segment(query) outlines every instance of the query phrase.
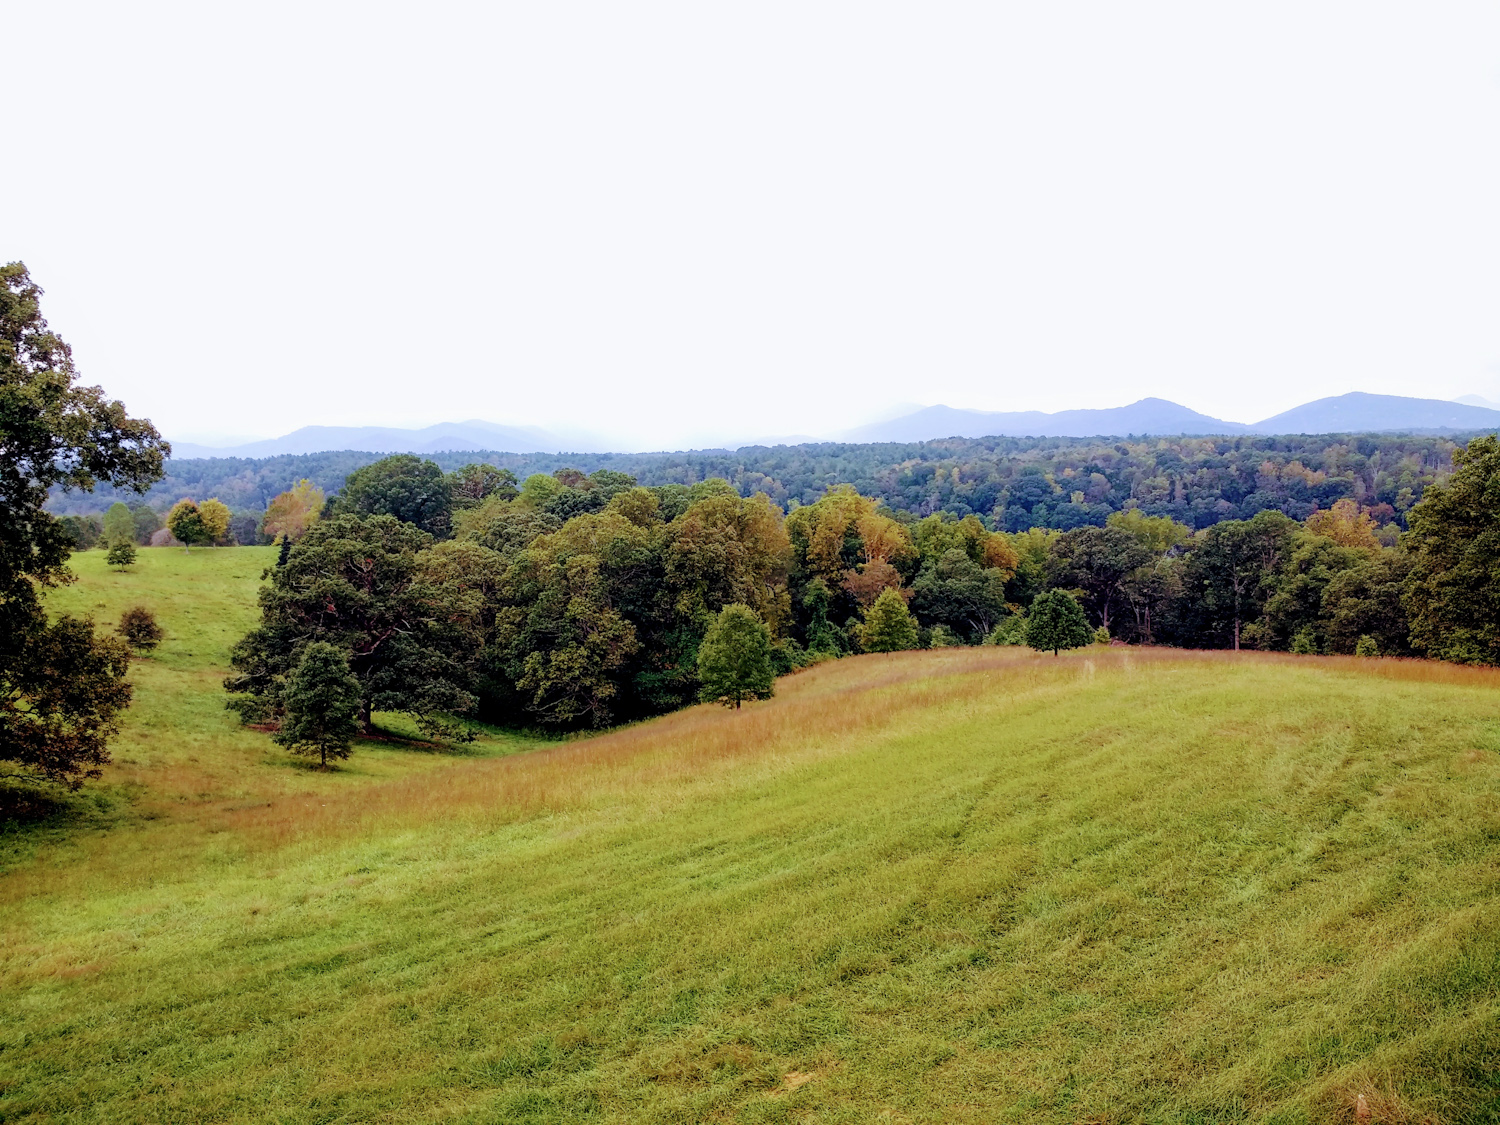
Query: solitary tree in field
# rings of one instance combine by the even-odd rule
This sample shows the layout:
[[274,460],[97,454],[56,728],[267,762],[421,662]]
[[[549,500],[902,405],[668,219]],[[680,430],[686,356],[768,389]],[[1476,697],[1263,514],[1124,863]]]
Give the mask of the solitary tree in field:
[[306,646],[282,693],[284,713],[280,728],[273,739],[295,753],[320,756],[320,768],[326,769],[329,758],[344,759],[349,756],[351,740],[359,730],[357,718],[362,696],[361,686],[350,670],[347,655],[337,646],[324,642],[314,642]]
[[172,535],[184,544],[186,552],[195,543],[203,543],[211,541],[197,504],[189,498],[184,498],[174,505],[167,516],[166,525]]
[[867,652],[884,652],[914,649],[918,644],[917,622],[907,607],[905,600],[897,590],[888,589],[881,593],[869,610],[860,634],[862,645]]
[[79,386],[69,346],[50,330],[38,307],[42,293],[21,262],[0,266],[0,760],[30,775],[76,787],[82,778],[98,776],[119,714],[130,700],[128,649],[118,638],[96,635],[88,622],[64,616],[49,621],[41,596],[43,589],[73,581],[66,565],[70,542],[61,523],[48,515],[44,507],[53,488],[91,490],[99,479],[122,488],[142,489],[161,476],[163,457],[169,449],[149,422],[129,418],[120,402],[106,399],[100,388]]
[[163,638],[164,633],[151,612],[144,606],[135,606],[124,611],[116,631],[131,648],[143,653],[148,653],[158,645]]
[[1026,619],[1026,638],[1028,646],[1037,651],[1052,650],[1056,656],[1061,650],[1083,647],[1093,642],[1094,633],[1081,606],[1073,595],[1067,591],[1054,589],[1042,593],[1034,599]]
[[228,534],[232,517],[231,509],[215,498],[211,498],[199,505],[199,515],[208,543],[212,544],[222,541]]
[[715,701],[738,709],[744,699],[768,699],[774,694],[774,673],[772,665],[772,644],[769,630],[758,614],[747,605],[733,604],[724,607],[710,626],[698,650],[698,672],[701,683],[700,698],[705,701]]
[[115,501],[105,514],[103,524],[103,534],[105,539],[111,546],[122,543],[132,543],[135,538],[134,516],[124,502]]
[[106,557],[107,564],[122,573],[136,562],[137,554],[135,544],[129,539],[123,539],[115,542],[110,548]]

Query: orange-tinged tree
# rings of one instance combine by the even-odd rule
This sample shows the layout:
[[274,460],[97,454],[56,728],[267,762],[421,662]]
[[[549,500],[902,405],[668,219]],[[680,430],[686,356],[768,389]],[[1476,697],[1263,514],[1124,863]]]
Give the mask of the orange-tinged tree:
[[280,493],[268,504],[261,526],[262,534],[274,539],[283,538],[295,542],[300,540],[320,516],[325,499],[323,490],[304,477],[290,490]]

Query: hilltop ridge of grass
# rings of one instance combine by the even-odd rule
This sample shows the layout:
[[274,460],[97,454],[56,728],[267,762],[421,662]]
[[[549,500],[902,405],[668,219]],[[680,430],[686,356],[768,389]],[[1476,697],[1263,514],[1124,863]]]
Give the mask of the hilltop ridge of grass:
[[778,698],[734,712],[703,706],[591,738],[552,744],[497,736],[473,757],[364,744],[344,771],[309,772],[225,714],[217,681],[228,644],[251,619],[260,556],[226,551],[148,557],[120,582],[82,557],[82,581],[57,599],[114,613],[115,599],[156,590],[170,637],[161,656],[137,665],[138,702],[101,792],[134,812],[96,828],[57,828],[0,878],[0,1120],[33,1121],[1331,1122],[1352,1120],[1361,1095],[1375,1122],[1482,1122],[1500,1119],[1500,676],[1415,662],[1093,648],[1059,658],[1010,649],[951,649],[845,659],[778,682]]

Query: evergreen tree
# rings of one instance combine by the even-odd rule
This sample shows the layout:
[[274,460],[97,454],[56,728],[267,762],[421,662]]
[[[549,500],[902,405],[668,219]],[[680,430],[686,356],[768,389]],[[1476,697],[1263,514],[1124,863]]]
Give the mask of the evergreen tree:
[[314,642],[305,646],[282,694],[283,715],[279,731],[273,736],[275,741],[295,753],[320,756],[320,768],[326,769],[330,758],[345,759],[349,756],[351,740],[359,730],[357,719],[363,691],[359,681],[351,672],[346,653],[334,645],[324,642]]
[[1094,633],[1081,606],[1072,594],[1064,590],[1048,590],[1034,599],[1026,619],[1026,642],[1033,649],[1039,651],[1052,650],[1056,656],[1061,650],[1087,646],[1094,641]]
[[283,690],[307,643],[325,641],[348,653],[349,666],[361,685],[360,720],[368,733],[374,710],[408,712],[430,732],[463,739],[464,731],[443,716],[469,710],[475,701],[465,688],[478,644],[469,625],[482,595],[458,581],[436,582],[425,575],[418,555],[432,544],[431,536],[390,516],[340,516],[318,522],[289,553],[286,563],[271,570],[259,594],[263,622],[231,650],[232,673],[225,688],[239,697],[229,704],[247,720],[274,717],[283,706]]
[[887,652],[913,649],[918,646],[918,629],[916,620],[908,609],[904,598],[894,589],[886,589],[876,600],[869,610],[860,632],[861,642],[866,652]]
[[697,666],[701,683],[700,698],[705,701],[715,701],[738,709],[745,698],[766,699],[774,694],[774,673],[772,663],[772,644],[769,630],[758,614],[747,605],[732,604],[724,607],[709,627],[699,647]]

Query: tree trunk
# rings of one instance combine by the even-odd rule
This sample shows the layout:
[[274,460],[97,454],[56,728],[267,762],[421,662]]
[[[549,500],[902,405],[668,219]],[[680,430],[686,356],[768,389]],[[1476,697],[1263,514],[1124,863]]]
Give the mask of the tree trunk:
[[740,698],[736,695],[735,704],[735,709],[738,710],[741,706],[741,702]]
[[372,723],[372,712],[370,698],[364,697],[361,702],[359,716],[362,732],[365,736],[370,737],[374,735],[374,729]]
[[1233,649],[1236,653],[1240,651],[1240,617],[1236,614],[1234,625]]

